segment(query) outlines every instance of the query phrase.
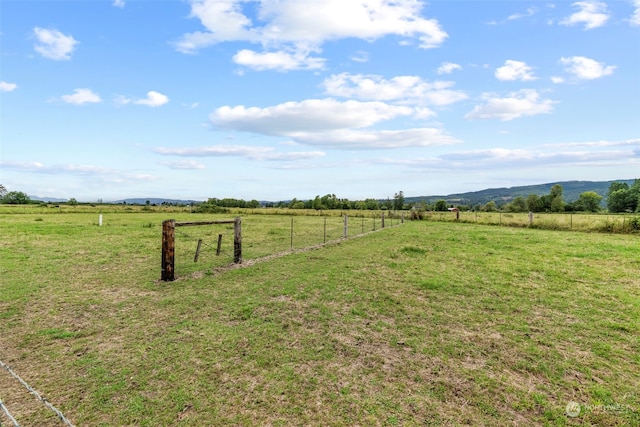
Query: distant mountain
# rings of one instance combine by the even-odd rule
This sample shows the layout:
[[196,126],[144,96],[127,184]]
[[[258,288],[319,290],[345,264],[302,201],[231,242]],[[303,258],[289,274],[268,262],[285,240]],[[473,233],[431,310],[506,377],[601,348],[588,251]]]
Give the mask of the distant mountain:
[[569,181],[557,182],[535,185],[487,189],[479,191],[445,195],[414,197],[405,197],[405,203],[416,203],[422,201],[432,204],[440,200],[446,200],[448,204],[457,204],[474,206],[478,204],[485,204],[492,201],[499,205],[506,203],[519,196],[526,197],[532,194],[540,196],[549,194],[552,187],[557,184],[563,186],[563,197],[566,202],[572,202],[578,199],[580,194],[587,191],[594,191],[603,197],[603,201],[606,199],[608,190],[612,182],[626,182],[629,186],[633,184],[634,180],[614,180],[612,181]]
[[32,195],[28,196],[30,200],[35,201],[39,201],[47,203],[61,203],[68,202],[69,199],[56,198],[52,197],[47,197],[31,196]]
[[186,205],[202,203],[202,200],[186,200],[176,199],[154,198],[128,198],[124,199],[115,201],[108,203],[119,204],[146,205],[147,201],[152,205],[160,205],[164,203],[168,204],[179,205]]

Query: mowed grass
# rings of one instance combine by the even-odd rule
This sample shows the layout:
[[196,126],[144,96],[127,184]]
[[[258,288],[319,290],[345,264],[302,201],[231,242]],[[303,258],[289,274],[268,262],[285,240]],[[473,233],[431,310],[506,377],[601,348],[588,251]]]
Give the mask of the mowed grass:
[[[345,425],[640,425],[640,239],[635,235],[589,234],[430,221],[412,222],[305,252],[297,252],[237,269],[211,269],[202,274],[185,274],[174,282],[160,282],[160,225],[166,214],[107,214],[102,228],[94,214],[0,214],[0,358],[77,425]],[[4,371],[0,371],[0,398],[21,425],[56,425],[56,417]],[[280,224],[249,216],[242,219],[248,254],[265,255],[259,240],[271,235],[288,242]],[[582,406],[578,417],[566,416],[566,405],[573,400]]]

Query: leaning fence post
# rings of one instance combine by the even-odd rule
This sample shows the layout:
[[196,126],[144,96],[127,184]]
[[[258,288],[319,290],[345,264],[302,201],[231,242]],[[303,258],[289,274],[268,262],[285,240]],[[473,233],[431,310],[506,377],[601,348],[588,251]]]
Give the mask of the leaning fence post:
[[162,245],[161,276],[162,281],[174,281],[175,253],[175,220],[171,219],[163,222]]
[[238,264],[242,263],[242,242],[241,221],[241,217],[236,217],[234,221],[234,263]]

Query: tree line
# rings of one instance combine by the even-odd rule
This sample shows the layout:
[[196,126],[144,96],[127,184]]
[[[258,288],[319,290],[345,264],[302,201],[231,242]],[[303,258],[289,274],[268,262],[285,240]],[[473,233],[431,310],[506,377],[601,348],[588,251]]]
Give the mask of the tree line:
[[[339,198],[335,194],[317,195],[314,199],[300,200],[296,198],[286,201],[262,203],[254,199],[249,201],[233,198],[210,198],[205,202],[198,204],[196,209],[201,212],[213,212],[222,211],[227,208],[247,208],[254,209],[264,207],[299,209],[332,210],[405,210],[416,209],[426,211],[446,211],[452,208],[462,210],[515,212],[600,212],[603,196],[593,191],[587,191],[580,194],[577,200],[565,203],[563,196],[563,187],[557,183],[551,189],[549,194],[541,196],[534,194],[526,196],[518,196],[505,203],[490,201],[483,205],[449,204],[446,200],[439,200],[432,204],[425,201],[406,203],[403,191],[396,192],[392,199],[381,200],[372,198],[361,200],[350,200],[346,198]],[[640,212],[640,179],[635,179],[631,186],[623,182],[613,182],[608,189],[606,200],[607,211],[612,213],[627,212]],[[26,193],[18,191],[8,191],[4,185],[0,184],[0,204],[25,204],[34,203]],[[73,198],[65,203],[73,205],[79,203]]]

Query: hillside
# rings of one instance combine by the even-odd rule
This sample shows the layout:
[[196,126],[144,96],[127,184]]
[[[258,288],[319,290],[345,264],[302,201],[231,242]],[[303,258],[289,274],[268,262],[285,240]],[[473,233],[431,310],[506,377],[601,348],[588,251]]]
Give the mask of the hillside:
[[580,194],[587,191],[594,191],[603,197],[603,201],[606,199],[609,186],[614,182],[625,182],[631,185],[634,180],[615,180],[611,181],[567,181],[525,186],[508,187],[488,189],[472,192],[444,195],[413,197],[406,197],[405,200],[408,203],[424,201],[431,203],[444,199],[449,204],[458,204],[471,205],[484,204],[491,201],[501,204],[509,201],[518,196],[526,197],[532,194],[540,196],[549,194],[552,187],[557,184],[563,186],[563,197],[566,202],[571,202],[577,200]]

